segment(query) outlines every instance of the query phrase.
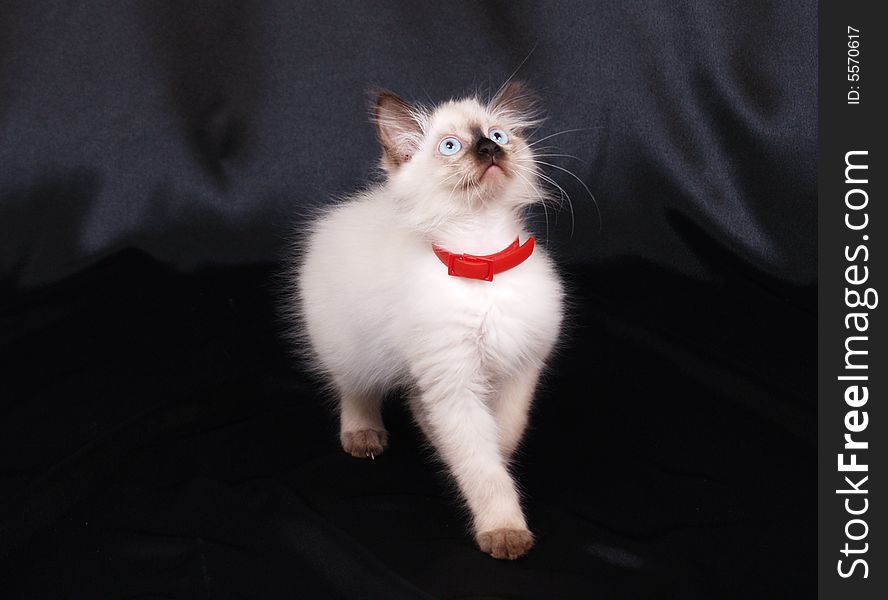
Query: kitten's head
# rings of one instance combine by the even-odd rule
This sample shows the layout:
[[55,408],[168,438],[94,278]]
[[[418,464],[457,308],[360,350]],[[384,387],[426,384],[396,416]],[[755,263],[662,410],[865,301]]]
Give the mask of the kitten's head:
[[485,207],[517,208],[540,199],[532,152],[527,140],[528,131],[540,122],[536,96],[521,83],[512,81],[506,85],[487,103],[475,97],[448,101],[432,109],[411,105],[389,91],[379,93],[373,110],[378,137],[384,151],[382,165],[399,195],[419,204],[416,208],[439,213],[438,218],[453,214],[463,214]]

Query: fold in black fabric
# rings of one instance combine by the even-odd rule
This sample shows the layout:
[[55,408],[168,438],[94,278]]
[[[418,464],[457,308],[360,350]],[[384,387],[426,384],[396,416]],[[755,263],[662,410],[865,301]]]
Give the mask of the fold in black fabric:
[[[412,4],[407,3],[95,1],[3,4],[0,26],[0,596],[6,598],[688,598],[811,597],[815,586],[816,5],[809,3],[584,2]],[[379,84],[421,102],[497,86],[515,70],[543,96],[551,118],[539,132],[552,164],[549,173],[573,199],[556,213],[531,212],[536,238],[556,255],[573,292],[565,345],[546,376],[516,469],[537,546],[519,562],[497,562],[475,549],[451,483],[428,452],[396,396],[385,407],[393,445],[378,461],[356,461],[338,448],[335,419],[318,387],[289,356],[274,307],[287,243],[314,208],[366,184],[380,152],[367,116],[366,89]]]

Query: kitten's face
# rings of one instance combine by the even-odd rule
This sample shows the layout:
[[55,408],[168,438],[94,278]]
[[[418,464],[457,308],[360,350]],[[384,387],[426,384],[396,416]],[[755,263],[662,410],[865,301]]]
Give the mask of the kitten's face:
[[510,83],[490,103],[484,104],[475,98],[447,102],[430,111],[412,107],[392,94],[384,93],[378,98],[375,115],[379,137],[384,149],[383,167],[387,170],[391,180],[408,194],[432,196],[442,211],[464,211],[487,205],[521,206],[538,198],[532,151],[524,136],[527,129],[536,123],[535,99],[520,83]]
[[420,164],[427,173],[433,173],[436,180],[448,190],[474,192],[480,197],[486,196],[495,197],[518,172],[518,168],[530,158],[526,155],[529,151],[519,131],[498,114],[481,105],[477,100],[470,99],[445,104],[437,109],[430,119],[430,125],[421,145],[413,159],[417,162],[411,166],[415,169]]

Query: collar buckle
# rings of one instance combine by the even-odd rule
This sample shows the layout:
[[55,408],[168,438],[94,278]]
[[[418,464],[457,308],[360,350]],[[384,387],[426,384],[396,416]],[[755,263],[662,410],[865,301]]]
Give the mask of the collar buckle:
[[453,276],[489,281],[493,281],[494,270],[493,261],[485,256],[479,256],[460,254],[450,254],[448,258],[448,275]]

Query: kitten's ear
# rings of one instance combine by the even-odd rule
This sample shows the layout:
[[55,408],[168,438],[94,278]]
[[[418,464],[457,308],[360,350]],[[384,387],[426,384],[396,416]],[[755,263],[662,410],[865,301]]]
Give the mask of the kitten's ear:
[[513,129],[524,130],[537,126],[542,120],[542,115],[539,96],[524,83],[520,81],[511,81],[503,85],[490,102],[489,109],[492,113],[497,114],[504,122],[508,122]]
[[393,93],[388,91],[377,92],[373,114],[373,119],[376,126],[378,138],[385,152],[383,163],[384,168],[391,170],[410,160],[420,145],[423,137],[423,130],[420,111]]

